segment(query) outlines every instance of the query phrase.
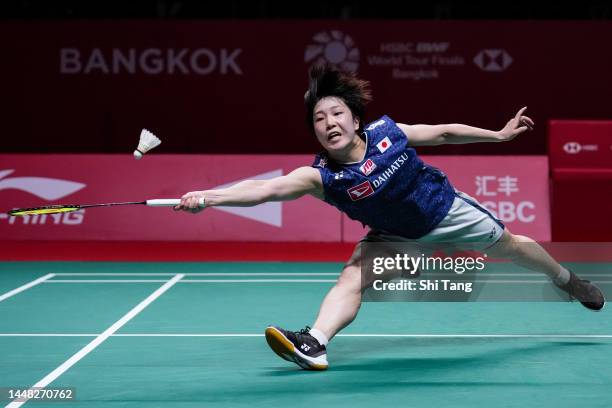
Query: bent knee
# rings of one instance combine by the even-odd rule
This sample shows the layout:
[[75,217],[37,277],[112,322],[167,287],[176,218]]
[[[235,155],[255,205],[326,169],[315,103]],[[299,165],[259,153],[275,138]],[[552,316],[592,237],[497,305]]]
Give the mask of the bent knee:
[[535,244],[536,242],[532,239],[525,236],[512,234],[507,229],[504,234],[500,240],[493,246],[486,251],[491,255],[496,256],[505,256],[510,257],[514,254],[521,251],[526,245]]

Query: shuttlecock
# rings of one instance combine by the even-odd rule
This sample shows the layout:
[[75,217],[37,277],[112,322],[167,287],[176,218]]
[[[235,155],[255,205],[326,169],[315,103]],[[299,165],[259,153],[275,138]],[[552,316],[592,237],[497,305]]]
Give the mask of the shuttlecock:
[[134,157],[138,160],[142,158],[142,156],[152,149],[158,146],[162,141],[152,133],[146,129],[142,129],[139,142],[137,149],[133,153]]

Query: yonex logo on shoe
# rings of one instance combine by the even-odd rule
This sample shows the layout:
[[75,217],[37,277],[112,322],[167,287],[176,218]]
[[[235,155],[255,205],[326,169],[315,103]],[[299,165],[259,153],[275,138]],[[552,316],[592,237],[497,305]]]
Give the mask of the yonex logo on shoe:
[[310,346],[309,346],[306,344],[302,344],[300,347],[301,349],[305,351],[309,351],[310,350]]

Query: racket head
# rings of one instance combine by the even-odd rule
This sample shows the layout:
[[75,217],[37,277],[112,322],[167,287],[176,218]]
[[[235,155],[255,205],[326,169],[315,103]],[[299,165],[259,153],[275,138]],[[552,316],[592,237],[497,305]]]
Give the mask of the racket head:
[[51,214],[69,212],[78,210],[82,207],[78,205],[49,205],[51,206],[46,206],[30,208],[25,208],[10,210],[7,214],[11,216],[38,215],[43,214]]

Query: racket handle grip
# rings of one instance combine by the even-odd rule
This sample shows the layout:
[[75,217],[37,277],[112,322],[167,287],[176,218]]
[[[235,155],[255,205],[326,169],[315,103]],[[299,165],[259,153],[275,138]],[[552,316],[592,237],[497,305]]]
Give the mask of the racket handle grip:
[[[146,203],[147,206],[160,207],[174,206],[179,205],[181,200],[179,199],[153,199],[151,200],[147,200]],[[206,206],[205,203],[204,198],[201,198],[199,202],[199,206],[203,208]]]

